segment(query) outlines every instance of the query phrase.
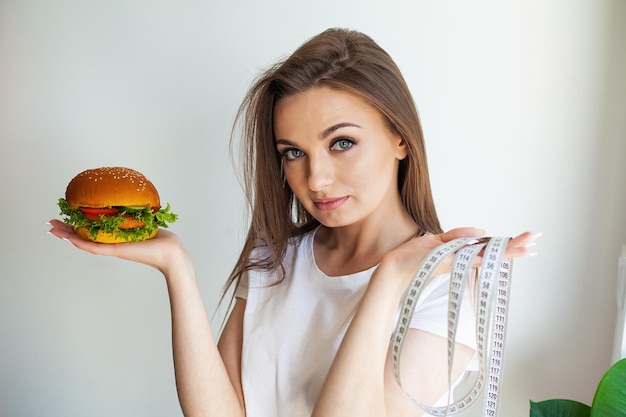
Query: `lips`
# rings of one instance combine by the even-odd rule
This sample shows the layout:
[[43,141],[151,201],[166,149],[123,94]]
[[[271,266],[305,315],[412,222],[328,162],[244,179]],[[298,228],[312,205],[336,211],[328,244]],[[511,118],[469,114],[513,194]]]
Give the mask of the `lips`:
[[314,199],[313,202],[317,209],[324,211],[333,210],[338,208],[344,204],[348,199],[349,197],[345,196],[345,197],[336,198]]

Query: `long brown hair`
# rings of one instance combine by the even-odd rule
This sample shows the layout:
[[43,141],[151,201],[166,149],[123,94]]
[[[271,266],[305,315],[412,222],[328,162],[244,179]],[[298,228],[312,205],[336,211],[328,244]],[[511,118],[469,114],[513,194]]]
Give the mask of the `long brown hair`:
[[[422,232],[440,233],[441,229],[432,198],[421,124],[412,96],[399,69],[390,56],[367,35],[355,31],[340,29],[329,29],[307,41],[285,60],[276,64],[260,75],[252,85],[238,111],[231,139],[231,153],[237,126],[242,139],[239,151],[242,162],[242,181],[251,212],[249,230],[240,256],[226,284],[226,289],[237,283],[244,272],[251,269],[273,270],[282,268],[282,262],[289,239],[300,236],[318,226],[319,222],[304,209],[285,182],[281,172],[281,158],[275,147],[273,128],[273,112],[275,103],[282,98],[319,86],[325,86],[342,90],[361,96],[382,114],[392,132],[397,132],[406,142],[409,152],[399,166],[398,185],[403,204]],[[267,258],[251,259],[252,250],[260,246],[267,248]]]

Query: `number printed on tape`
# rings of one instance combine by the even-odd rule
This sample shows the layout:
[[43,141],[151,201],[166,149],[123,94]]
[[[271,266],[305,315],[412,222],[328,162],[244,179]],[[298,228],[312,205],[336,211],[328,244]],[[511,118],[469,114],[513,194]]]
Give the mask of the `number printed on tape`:
[[506,236],[479,239],[461,238],[446,243],[432,250],[419,267],[401,304],[400,313],[392,339],[392,365],[397,383],[402,387],[399,363],[404,342],[417,300],[425,283],[439,264],[448,256],[454,253],[453,268],[450,277],[448,316],[448,381],[451,381],[451,372],[454,355],[456,334],[463,294],[472,269],[473,260],[483,251],[481,266],[478,271],[476,326],[477,351],[480,364],[478,377],[473,385],[461,399],[444,407],[433,407],[420,403],[402,388],[409,399],[417,406],[427,413],[436,416],[447,416],[460,413],[471,404],[482,398],[483,416],[497,417],[503,365],[510,282],[512,274],[512,261],[503,257],[509,240]]

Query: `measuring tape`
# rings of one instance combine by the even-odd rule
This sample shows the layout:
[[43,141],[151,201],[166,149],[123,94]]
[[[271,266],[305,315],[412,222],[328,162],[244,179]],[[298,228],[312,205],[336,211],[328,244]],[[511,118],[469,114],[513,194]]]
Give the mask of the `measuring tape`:
[[[400,313],[392,339],[392,365],[396,380],[410,400],[424,411],[434,416],[445,416],[457,414],[463,411],[480,397],[483,390],[483,416],[497,417],[502,376],[509,290],[512,271],[512,261],[504,257],[509,238],[505,237],[477,238],[460,238],[444,244],[432,250],[425,258],[412,279],[400,307]],[[402,386],[400,371],[400,357],[411,319],[419,297],[424,285],[441,262],[455,252],[452,266],[448,307],[448,404],[444,407],[434,407],[423,404],[412,397]],[[476,328],[477,350],[480,365],[478,378],[465,396],[454,403],[450,403],[452,381],[451,374],[459,315],[464,290],[472,269],[472,264],[477,255],[484,250],[478,278],[476,309]]]

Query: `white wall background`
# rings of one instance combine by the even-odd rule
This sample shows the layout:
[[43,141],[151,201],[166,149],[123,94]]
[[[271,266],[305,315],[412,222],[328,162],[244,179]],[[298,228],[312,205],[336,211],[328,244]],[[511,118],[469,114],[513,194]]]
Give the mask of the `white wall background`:
[[0,289],[0,416],[179,416],[171,359],[169,311],[163,278],[148,267],[87,255],[47,235],[44,221],[57,215],[56,203],[70,178],[83,169],[106,165],[129,165],[147,174],[181,217],[173,229],[185,240],[194,256],[208,311],[213,313],[222,284],[235,261],[245,230],[240,192],[228,154],[228,138],[235,111],[253,77],[263,68],[328,26],[350,27],[370,34],[396,59],[411,86],[424,123],[436,200],[444,228],[475,224],[495,235],[512,235],[527,229],[544,233],[538,244],[539,256],[516,262],[508,338],[502,416],[528,416],[528,400],[564,397],[590,403],[597,382],[611,363],[618,253],[626,237],[626,2],[617,0],[429,1],[410,0],[288,1],[91,1],[1,0],[0,5]]

